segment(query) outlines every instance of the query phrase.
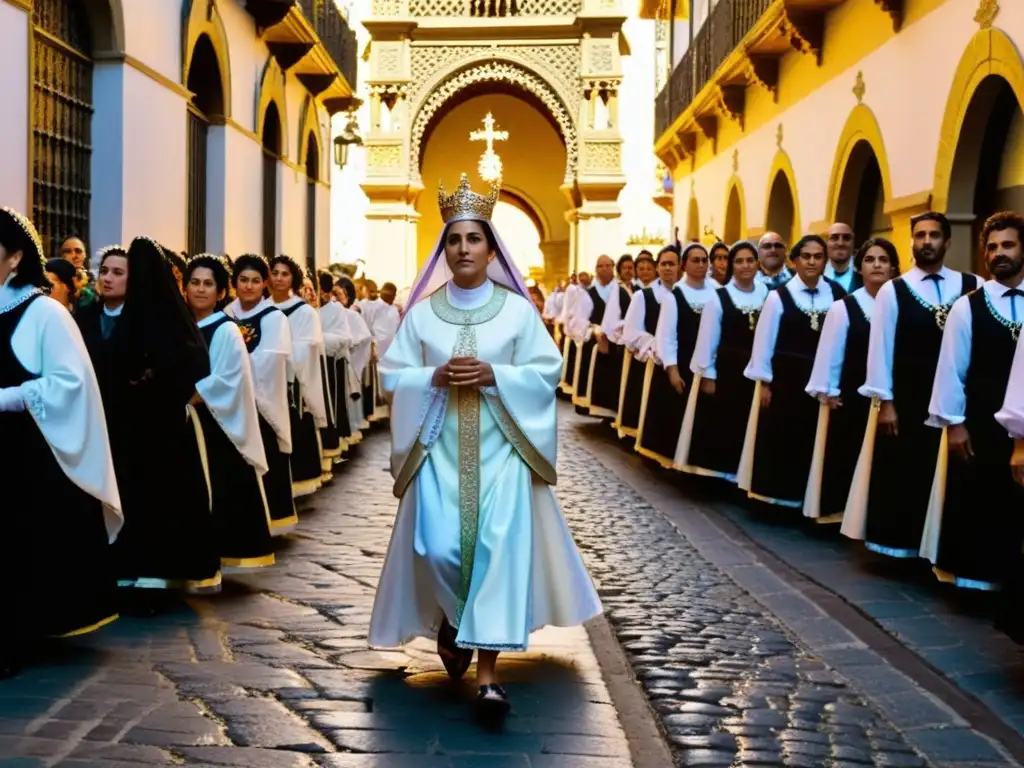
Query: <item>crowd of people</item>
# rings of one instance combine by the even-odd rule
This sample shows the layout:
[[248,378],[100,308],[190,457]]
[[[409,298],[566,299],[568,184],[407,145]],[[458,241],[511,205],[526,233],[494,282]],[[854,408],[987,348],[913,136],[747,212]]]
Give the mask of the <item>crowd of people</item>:
[[289,256],[178,254],[145,237],[97,250],[93,271],[85,244],[77,237],[66,238],[49,260],[33,223],[14,210],[0,208],[0,340],[0,441],[10,500],[8,552],[0,567],[4,580],[19,584],[0,639],[0,677],[16,673],[37,639],[85,634],[113,622],[126,606],[151,613],[166,593],[217,593],[225,573],[275,565],[273,539],[298,525],[295,500],[328,484],[364,431],[389,416],[376,368],[400,325],[395,287],[323,272],[310,276]]
[[837,523],[842,534],[884,557],[926,560],[939,580],[960,588],[1004,592],[1001,626],[1020,639],[1019,607],[1024,575],[1024,342],[1020,341],[1024,307],[1024,217],[1007,211],[990,217],[981,229],[978,256],[989,278],[956,271],[943,264],[952,242],[951,224],[943,214],[928,211],[912,219],[913,265],[902,274],[897,248],[885,238],[872,237],[855,248],[852,228],[836,222],[824,236],[805,235],[789,248],[778,233],[766,232],[758,242],[671,245],[654,254],[598,259],[593,274],[577,274],[545,299],[543,316],[563,350],[562,393],[582,412],[608,421],[636,451],[668,469],[717,479],[734,486],[755,505],[772,504],[819,523]]

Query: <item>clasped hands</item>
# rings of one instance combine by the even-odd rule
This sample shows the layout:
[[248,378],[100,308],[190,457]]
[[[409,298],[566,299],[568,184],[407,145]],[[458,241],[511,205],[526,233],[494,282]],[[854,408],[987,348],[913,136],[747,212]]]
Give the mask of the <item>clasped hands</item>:
[[484,387],[496,386],[496,382],[493,369],[490,364],[471,357],[454,357],[446,364],[435,369],[431,382],[432,386],[440,388],[457,386]]

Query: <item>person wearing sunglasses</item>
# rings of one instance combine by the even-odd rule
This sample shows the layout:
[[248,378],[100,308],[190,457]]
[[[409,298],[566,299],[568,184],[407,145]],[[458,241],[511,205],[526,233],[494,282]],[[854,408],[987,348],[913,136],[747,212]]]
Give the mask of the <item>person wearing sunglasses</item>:
[[825,268],[824,277],[839,284],[848,294],[863,287],[863,279],[854,267],[852,258],[854,251],[854,233],[850,226],[841,222],[835,222],[829,229],[826,236],[828,261]]
[[769,290],[774,290],[785,284],[793,276],[793,272],[786,264],[786,246],[781,236],[775,232],[765,232],[761,237],[758,244],[758,252],[760,268],[756,277],[757,281],[767,286]]

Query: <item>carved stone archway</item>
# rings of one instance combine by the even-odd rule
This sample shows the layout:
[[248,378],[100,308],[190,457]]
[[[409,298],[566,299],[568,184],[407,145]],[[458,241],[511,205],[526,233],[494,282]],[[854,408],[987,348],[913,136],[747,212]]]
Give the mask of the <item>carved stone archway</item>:
[[577,127],[570,110],[563,99],[546,79],[518,61],[492,59],[467,63],[461,62],[437,78],[437,85],[427,91],[421,105],[413,105],[415,117],[412,122],[410,134],[409,169],[410,177],[419,182],[422,140],[432,120],[441,108],[457,97],[461,91],[479,83],[505,83],[530,94],[540,101],[557,124],[566,148],[565,184],[571,184],[575,178],[579,155]]

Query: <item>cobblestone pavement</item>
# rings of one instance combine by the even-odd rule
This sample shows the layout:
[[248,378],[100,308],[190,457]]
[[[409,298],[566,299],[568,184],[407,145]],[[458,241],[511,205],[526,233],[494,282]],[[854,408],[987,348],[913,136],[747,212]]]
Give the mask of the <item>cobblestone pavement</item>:
[[617,768],[630,765],[628,746],[584,629],[546,630],[536,635],[529,654],[503,654],[502,672],[515,709],[503,734],[484,733],[468,720],[473,686],[449,684],[430,643],[420,642],[405,652],[374,652],[365,647],[370,609],[396,506],[386,468],[387,436],[377,433],[368,438],[330,486],[300,506],[300,527],[279,546],[277,567],[257,574],[233,577],[224,595],[181,603],[155,619],[123,618],[101,632],[61,645],[13,681],[0,682],[0,766],[8,768],[36,766],[138,768],[142,765],[243,766],[247,768],[478,768]]

